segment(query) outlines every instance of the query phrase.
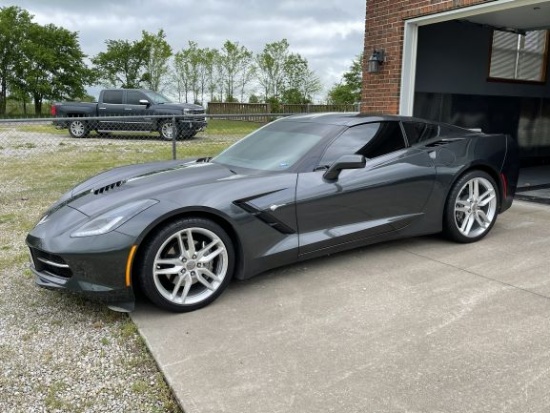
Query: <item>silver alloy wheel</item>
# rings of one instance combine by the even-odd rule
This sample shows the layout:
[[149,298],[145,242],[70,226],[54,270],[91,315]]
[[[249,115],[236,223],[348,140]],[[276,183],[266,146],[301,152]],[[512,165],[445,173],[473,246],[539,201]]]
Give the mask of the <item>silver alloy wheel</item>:
[[166,140],[172,140],[173,138],[173,125],[171,121],[164,121],[161,126],[161,130],[160,133],[162,138]]
[[461,234],[469,238],[474,238],[479,236],[489,229],[496,216],[497,210],[497,194],[494,186],[490,181],[482,177],[474,177],[463,185],[458,194],[454,204],[454,218],[456,227]]
[[85,135],[86,131],[86,127],[83,121],[77,120],[70,122],[69,128],[72,136],[77,137],[82,137]]
[[178,232],[169,237],[157,251],[153,266],[153,278],[156,289],[166,300],[178,305],[191,305],[204,301],[217,291],[227,274],[229,257],[225,244],[215,233],[205,228],[193,227]]

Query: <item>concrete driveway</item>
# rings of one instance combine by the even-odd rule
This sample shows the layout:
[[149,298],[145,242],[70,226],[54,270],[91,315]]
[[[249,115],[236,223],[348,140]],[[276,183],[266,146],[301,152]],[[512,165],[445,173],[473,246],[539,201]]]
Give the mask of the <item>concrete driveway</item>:
[[550,412],[550,207],[516,201],[511,210],[500,216],[491,234],[478,244],[457,245],[438,237],[426,237],[383,244],[279,269],[245,282],[235,282],[213,305],[193,313],[176,315],[160,311],[145,302],[139,304],[132,317],[186,413],[367,412]]

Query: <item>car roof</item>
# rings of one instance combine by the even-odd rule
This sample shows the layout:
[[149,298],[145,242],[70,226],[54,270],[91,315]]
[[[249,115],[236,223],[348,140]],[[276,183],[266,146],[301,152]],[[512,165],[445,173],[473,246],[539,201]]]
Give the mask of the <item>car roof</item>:
[[365,114],[354,112],[336,112],[332,113],[316,113],[293,115],[280,120],[283,121],[288,121],[310,123],[314,123],[329,124],[345,126],[353,126],[369,122],[392,121],[412,121],[438,124],[438,122],[434,122],[412,117],[396,115],[387,115]]

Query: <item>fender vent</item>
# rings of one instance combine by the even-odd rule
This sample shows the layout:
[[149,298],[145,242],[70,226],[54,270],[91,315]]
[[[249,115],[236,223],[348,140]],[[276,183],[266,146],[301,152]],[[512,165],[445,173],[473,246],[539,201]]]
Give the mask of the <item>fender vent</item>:
[[438,140],[434,142],[427,144],[426,147],[437,147],[442,146],[455,142],[462,140],[464,140],[461,138],[454,138],[450,139],[444,139]]
[[96,189],[93,191],[94,195],[96,195],[103,194],[103,193],[114,189],[119,187],[125,183],[125,181],[119,181],[109,185]]

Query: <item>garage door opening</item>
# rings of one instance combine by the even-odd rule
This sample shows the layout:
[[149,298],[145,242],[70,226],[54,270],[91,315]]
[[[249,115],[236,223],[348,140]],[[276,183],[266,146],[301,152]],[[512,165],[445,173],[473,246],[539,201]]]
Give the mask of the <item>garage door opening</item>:
[[416,43],[413,48],[416,56],[412,94],[412,115],[445,122],[490,133],[508,133],[516,139],[520,148],[521,167],[518,198],[550,203],[550,64],[549,60],[550,38],[550,14],[540,8],[550,11],[550,1],[540,5],[530,5],[418,26],[415,36]]

